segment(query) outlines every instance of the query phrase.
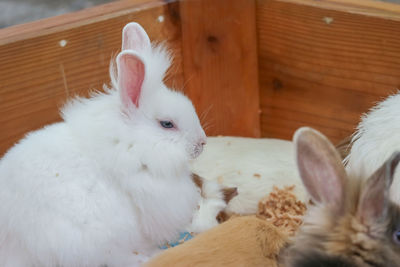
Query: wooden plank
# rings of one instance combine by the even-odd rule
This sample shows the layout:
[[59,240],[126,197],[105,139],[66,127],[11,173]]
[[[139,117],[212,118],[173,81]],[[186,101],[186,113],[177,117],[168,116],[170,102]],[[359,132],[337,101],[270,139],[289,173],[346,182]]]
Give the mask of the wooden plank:
[[262,112],[261,119],[262,136],[291,139],[296,128],[307,125],[319,129],[335,142],[352,133],[359,120],[361,114],[369,109],[375,102],[392,93],[396,92],[400,85],[400,11],[398,7],[386,12],[387,4],[381,5],[367,1],[347,1],[352,8],[344,8],[344,0],[323,0],[319,1],[297,0],[288,1],[270,0],[257,0],[257,27],[259,52],[260,102]]
[[347,13],[351,13],[372,16],[379,17],[387,19],[399,20],[400,6],[399,4],[385,2],[374,0],[281,0],[281,1],[298,4],[306,5],[326,9],[346,12]]
[[64,30],[70,29],[79,26],[81,26],[108,19],[113,18],[131,13],[143,8],[148,9],[160,5],[160,1],[148,0],[121,0],[116,3],[112,2],[68,14],[61,15],[54,18],[37,20],[29,23],[21,24],[6,28],[0,31],[0,45],[7,43],[34,38],[39,36],[46,35]]
[[186,82],[185,91],[196,100],[197,108],[200,115],[204,112],[209,113],[205,120],[210,126],[206,132],[210,135],[231,135],[256,137],[260,135],[259,102],[255,18],[255,1],[243,0],[212,0],[192,1],[181,1],[182,44],[184,76]]
[[58,109],[68,97],[76,94],[86,95],[89,89],[101,89],[103,83],[109,83],[108,67],[111,57],[119,51],[121,43],[121,32],[124,25],[129,22],[136,21],[143,25],[152,40],[166,41],[173,51],[175,58],[174,66],[167,78],[167,83],[182,87],[183,77],[181,59],[181,29],[179,19],[179,4],[160,0],[132,0],[116,2],[82,11],[0,30],[0,156],[16,141],[22,137],[26,132],[36,129],[46,124],[60,120]]

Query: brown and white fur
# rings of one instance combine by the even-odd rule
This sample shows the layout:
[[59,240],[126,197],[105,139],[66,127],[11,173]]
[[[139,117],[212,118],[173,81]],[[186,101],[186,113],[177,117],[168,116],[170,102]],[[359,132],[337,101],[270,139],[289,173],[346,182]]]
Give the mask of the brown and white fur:
[[296,132],[294,139],[297,151],[297,163],[302,180],[315,205],[310,207],[300,230],[293,240],[293,244],[284,249],[280,256],[285,267],[340,266],[379,266],[383,267],[400,266],[400,208],[389,200],[389,190],[392,182],[395,169],[400,160],[400,153],[395,153],[377,170],[369,178],[359,177],[348,177],[343,166],[340,156],[331,143],[321,134],[314,130],[307,128],[303,128]]
[[146,266],[154,267],[161,266],[259,266],[312,267],[316,266],[333,267],[357,267],[361,266],[390,267],[400,266],[400,208],[389,200],[388,195],[394,172],[400,158],[400,153],[396,153],[367,180],[360,177],[347,177],[340,156],[333,145],[321,134],[309,128],[302,128],[296,132],[294,139],[298,169],[303,182],[314,204],[310,205],[302,226],[296,236],[290,239],[267,221],[254,217],[240,217],[232,219],[198,236],[192,240],[174,248],[168,250],[150,261]]
[[225,187],[221,185],[214,181],[207,180],[192,172],[192,179],[195,185],[196,185],[201,196],[199,204],[193,215],[192,221],[185,231],[192,233],[197,234],[201,233],[216,226],[224,221],[228,218],[226,215],[225,210],[231,199],[237,196],[238,192],[236,187]]

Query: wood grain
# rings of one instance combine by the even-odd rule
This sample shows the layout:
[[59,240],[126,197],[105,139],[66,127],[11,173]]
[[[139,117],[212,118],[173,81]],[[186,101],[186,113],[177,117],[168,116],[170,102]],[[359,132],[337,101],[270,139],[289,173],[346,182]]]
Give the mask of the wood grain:
[[104,20],[121,16],[135,12],[141,9],[148,9],[153,7],[163,5],[162,1],[148,0],[121,0],[117,2],[112,2],[85,9],[72,13],[58,16],[48,19],[42,19],[23,24],[19,24],[11,27],[5,28],[0,31],[0,45],[7,43],[23,40],[58,32]]
[[348,13],[365,15],[379,17],[386,19],[399,20],[400,5],[395,3],[383,2],[379,0],[316,0],[280,0],[282,1],[297,4],[312,6],[319,8],[332,10],[341,11]]
[[312,126],[322,131],[336,142],[352,132],[361,114],[384,96],[396,91],[400,84],[400,8],[395,5],[366,0],[256,0],[189,0],[181,2],[156,0],[124,0],[82,11],[0,30],[0,151],[0,155],[27,132],[60,119],[57,110],[69,96],[76,94],[87,94],[88,89],[101,89],[102,84],[109,81],[107,69],[111,55],[119,52],[121,28],[128,22],[136,21],[142,24],[153,40],[165,40],[172,49],[176,58],[173,66],[166,79],[167,83],[183,90],[193,101],[200,115],[209,113],[204,120],[210,135],[260,136],[260,105],[262,136],[290,139],[296,128],[305,125]]
[[[121,43],[121,30],[126,23],[136,21],[143,25],[152,40],[166,41],[176,57],[174,65],[166,79],[169,85],[173,84],[180,88],[183,82],[179,12],[179,5],[173,2],[167,3],[161,0],[135,0],[116,2],[78,12],[0,30],[0,156],[16,141],[29,131],[39,128],[46,124],[60,120],[58,110],[68,97],[78,94],[86,96],[90,89],[102,89],[102,85],[109,82],[108,67],[111,57],[119,51]],[[159,21],[160,15],[163,20]]]
[[243,0],[189,0],[181,2],[182,43],[184,76],[186,82],[185,91],[196,100],[196,106],[199,113],[208,113],[204,122],[211,124],[207,131],[208,135],[231,135],[256,137],[260,135],[258,78],[255,18],[255,1]]
[[[389,11],[379,5],[371,6],[371,1],[366,1],[367,6],[357,6],[358,12],[348,12],[346,8],[337,8],[341,1],[319,1],[297,0],[290,1],[266,0],[257,0],[257,16],[258,50],[260,84],[261,122],[262,136],[291,139],[296,128],[307,125],[320,130],[336,142],[352,133],[362,113],[367,111],[373,104],[389,94],[396,92],[400,85],[400,9],[393,8]],[[349,1],[356,10],[355,0]],[[336,8],[331,7],[336,3]]]

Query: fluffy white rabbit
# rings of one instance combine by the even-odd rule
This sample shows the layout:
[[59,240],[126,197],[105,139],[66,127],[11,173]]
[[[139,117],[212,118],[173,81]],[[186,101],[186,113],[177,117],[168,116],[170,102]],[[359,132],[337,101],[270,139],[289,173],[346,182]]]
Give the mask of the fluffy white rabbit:
[[236,187],[239,195],[235,197],[228,203],[227,210],[228,213],[253,214],[257,212],[258,204],[259,200],[269,194],[272,190],[274,186],[282,187],[295,185],[294,192],[299,200],[306,201],[308,197],[299,175],[296,164],[294,154],[295,154],[293,142],[283,140],[262,138],[263,139],[233,137],[209,137],[203,153],[192,164],[193,171],[206,179],[213,180],[226,187]]
[[116,69],[111,67],[112,88],[88,98],[77,98],[69,102],[62,110],[63,122],[53,124],[29,134],[7,152],[0,162],[0,266],[6,267],[55,266],[65,267],[72,266],[137,266],[155,252],[160,244],[173,239],[189,224],[200,199],[198,188],[192,181],[189,160],[199,155],[206,141],[206,137],[190,100],[180,93],[168,89],[162,82],[163,76],[169,65],[169,57],[163,47],[151,45],[149,38],[140,25],[131,22],[123,29],[123,50],[116,58]]
[[[378,168],[396,151],[400,151],[400,93],[391,96],[379,103],[363,116],[352,139],[350,154],[346,157],[347,169],[350,175],[355,175],[363,177],[369,177]],[[390,194],[393,201],[400,204],[400,173],[396,172]]]

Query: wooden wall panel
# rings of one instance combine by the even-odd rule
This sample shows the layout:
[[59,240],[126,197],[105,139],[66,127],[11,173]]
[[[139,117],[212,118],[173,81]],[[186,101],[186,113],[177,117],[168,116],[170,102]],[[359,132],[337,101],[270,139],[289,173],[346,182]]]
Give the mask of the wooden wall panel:
[[199,114],[208,113],[204,120],[206,125],[210,124],[207,131],[208,135],[231,135],[256,137],[260,135],[258,79],[255,16],[255,0],[189,0],[181,2],[182,47],[183,55],[183,65],[185,80],[185,91],[195,100]]
[[259,73],[260,83],[261,124],[262,136],[291,139],[294,131],[301,126],[311,126],[320,130],[336,142],[353,132],[361,114],[369,109],[375,102],[392,93],[396,92],[400,85],[400,7],[396,5],[372,1],[340,0],[323,0],[319,1],[307,0],[257,0],[257,21]]
[[136,21],[143,25],[152,40],[166,41],[176,56],[174,64],[167,78],[167,83],[182,87],[183,79],[181,51],[181,41],[178,3],[155,0],[130,0],[117,2],[82,11],[0,30],[0,156],[16,141],[22,137],[25,133],[49,123],[60,120],[58,110],[68,97],[77,94],[86,95],[89,89],[101,89],[103,83],[109,83],[108,66],[112,55],[116,55],[120,49],[121,41],[121,31],[124,25],[131,21]]
[[109,83],[108,67],[111,57],[119,52],[121,40],[121,31],[124,25],[131,21],[138,21],[149,34],[152,40],[165,41],[173,50],[175,61],[166,78],[167,85],[183,90],[192,100],[210,135],[227,135],[256,136],[260,135],[255,16],[255,0],[192,0],[182,1],[142,0],[124,0],[65,15],[0,30],[0,123],[0,156],[27,132],[59,120],[58,110],[69,96],[77,95],[86,95],[90,89],[101,89],[103,83]]

